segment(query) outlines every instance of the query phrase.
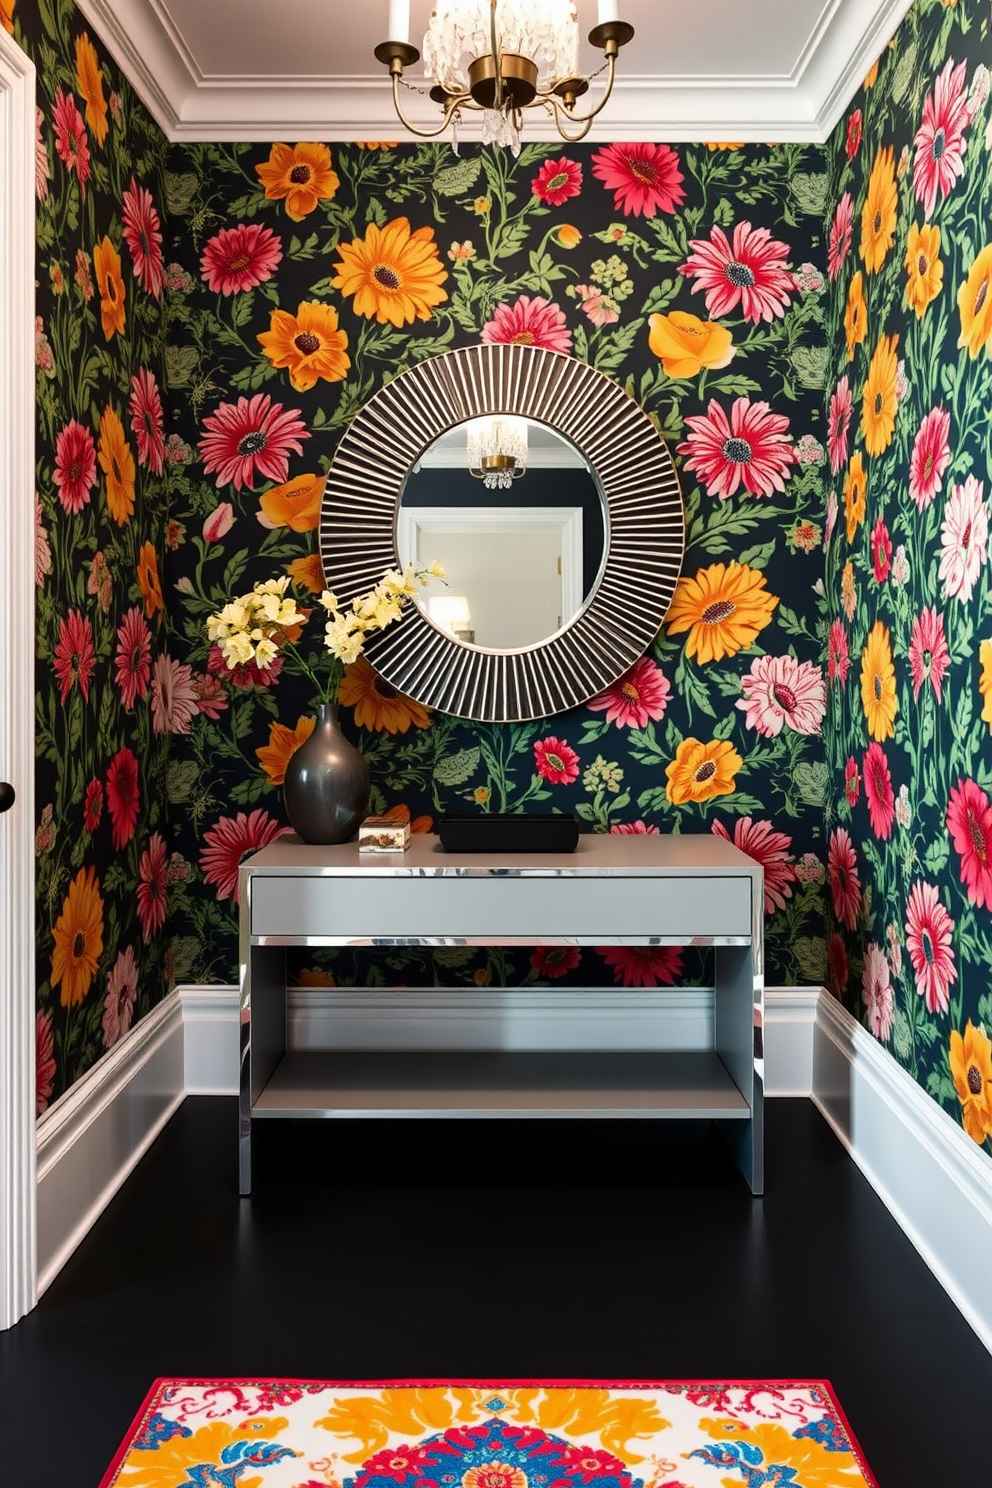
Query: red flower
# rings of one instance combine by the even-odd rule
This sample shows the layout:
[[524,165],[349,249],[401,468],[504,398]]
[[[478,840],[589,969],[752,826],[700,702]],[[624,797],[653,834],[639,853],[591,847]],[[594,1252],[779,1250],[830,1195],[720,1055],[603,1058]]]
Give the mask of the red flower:
[[540,296],[530,297],[522,295],[512,304],[502,304],[497,307],[492,318],[482,327],[481,340],[485,343],[530,345],[567,354],[571,349],[571,337],[563,311],[555,304]]
[[842,936],[836,932],[832,932],[827,941],[827,966],[828,988],[833,995],[838,998],[842,997],[847,988],[849,976],[849,969],[845,943]]
[[579,949],[574,946],[535,947],[529,961],[539,977],[553,979],[561,978],[568,972],[577,968],[580,963],[581,957]]
[[848,804],[853,808],[857,803],[860,793],[860,775],[857,763],[853,756],[849,756],[845,768],[845,794]]
[[283,257],[280,239],[267,227],[256,224],[239,224],[235,227],[221,229],[205,246],[200,262],[201,275],[210,290],[227,296],[252,289],[270,278]]
[[123,234],[130,250],[135,275],[147,293],[157,298],[161,297],[164,275],[160,218],[150,193],[136,182],[133,175],[129,187],[123,196]]
[[259,668],[255,662],[241,664],[229,670],[219,645],[213,645],[210,650],[207,659],[207,670],[209,674],[225,679],[233,686],[242,688],[255,687],[268,688],[278,679],[283,663],[282,655],[275,656],[268,668]]
[[84,826],[86,831],[91,834],[95,831],[102,817],[104,794],[102,780],[95,778],[88,783],[84,803]]
[[848,159],[852,160],[857,153],[861,142],[862,134],[862,113],[860,108],[854,110],[849,117],[846,134],[845,148]]
[[113,847],[119,851],[132,838],[136,826],[140,802],[139,772],[137,759],[128,747],[124,746],[111,760],[107,774],[107,803],[111,821]]
[[57,1067],[54,1055],[54,1042],[51,1013],[39,1011],[36,1014],[36,1114],[40,1115],[47,1109],[53,1090]]
[[580,164],[564,157],[556,161],[547,160],[543,163],[532,183],[532,193],[549,205],[560,206],[566,201],[580,194],[582,182],[582,169]]
[[713,821],[712,833],[732,842],[737,848],[763,867],[764,873],[764,908],[766,915],[785,907],[785,901],[792,896],[792,884],[796,877],[795,868],[789,858],[792,838],[773,829],[770,821],[753,822],[749,816],[737,820],[732,837],[721,822]]
[[146,942],[163,927],[167,905],[168,873],[165,841],[157,831],[149,839],[141,855],[139,863],[139,881],[137,889],[137,906],[144,941]]
[[722,501],[734,494],[740,485],[755,495],[768,496],[785,488],[785,479],[796,459],[787,431],[789,418],[772,413],[766,401],[751,402],[743,395],[734,401],[729,419],[721,406],[714,400],[710,401],[707,414],[687,417],[685,421],[691,432],[678,447],[678,452],[686,456],[685,469],[697,473],[706,484],[707,494],[719,496]]
[[552,784],[566,784],[575,780],[579,773],[579,756],[565,741],[553,736],[535,742],[534,751],[536,766],[539,775]]
[[950,984],[957,980],[952,943],[954,922],[940,901],[936,886],[917,881],[911,889],[907,905],[906,944],[916,977],[918,992],[924,999],[930,1013],[948,1011]]
[[828,635],[828,659],[827,666],[828,676],[831,681],[839,680],[841,687],[845,687],[850,664],[849,648],[845,629],[840,618],[835,618],[830,627]]
[[832,280],[837,277],[845,261],[851,245],[852,237],[853,201],[850,192],[845,192],[838,201],[830,231],[828,247],[828,275]]
[[162,401],[154,373],[142,367],[136,376],[132,377],[132,393],[129,404],[132,429],[136,437],[139,463],[147,466],[155,474],[161,474],[164,467],[164,425]]
[[655,825],[649,825],[640,820],[630,823],[616,823],[610,826],[610,834],[617,835],[660,835],[660,829]]
[[878,583],[884,583],[889,575],[891,567],[892,543],[888,530],[883,520],[879,518],[874,525],[871,536],[871,550],[874,569],[874,577]]
[[947,821],[954,847],[961,860],[961,879],[970,901],[980,907],[986,906],[992,910],[992,803],[975,781],[970,779],[960,779],[951,792],[947,814]]
[[62,507],[68,514],[78,514],[89,501],[92,488],[96,478],[96,452],[92,433],[75,419],[71,419],[58,434],[56,441],[56,453],[54,479]]
[[839,826],[831,834],[828,852],[828,866],[834,910],[837,917],[847,928],[853,931],[857,924],[861,903],[861,886],[856,853],[849,834],[845,828]]
[[248,814],[239,811],[234,817],[221,817],[214,827],[204,831],[204,839],[208,845],[200,853],[199,862],[205,881],[216,889],[216,899],[233,898],[234,903],[238,902],[238,870],[242,854],[261,848],[276,838],[286,834],[289,829],[281,826],[264,810],[257,809]]
[[115,657],[115,676],[124,708],[130,710],[138,698],[143,699],[147,694],[151,668],[150,651],[150,631],[139,606],[133,606],[125,614],[117,631],[118,641]]
[[193,673],[192,682],[198,696],[198,712],[215,721],[229,705],[221,679],[211,674]]
[[671,694],[671,686],[659,666],[649,657],[639,659],[619,680],[588,701],[586,706],[593,711],[606,711],[608,723],[614,723],[619,727],[645,728],[649,720],[658,721],[664,717]]
[[914,138],[915,154],[913,172],[913,182],[916,199],[922,203],[924,217],[928,220],[932,216],[938,193],[945,199],[964,169],[965,138],[964,131],[970,120],[967,96],[964,85],[967,63],[962,61],[955,69],[953,59],[948,59],[924,105],[921,124]]
[[232,483],[237,490],[254,485],[257,475],[282,484],[287,478],[290,453],[302,454],[302,440],[310,437],[298,412],[285,410],[282,405],[273,403],[269,394],[256,394],[249,400],[241,396],[235,404],[223,403],[203,421],[206,432],[199,443],[205,474],[217,472],[216,486]]
[[931,410],[923,419],[915,437],[910,463],[909,492],[921,512],[932,503],[942,484],[942,476],[950,462],[951,454],[949,445],[950,413],[941,406]]
[[725,316],[739,306],[745,320],[770,322],[786,312],[795,284],[794,277],[785,267],[790,252],[788,245],[772,238],[768,228],[753,229],[749,221],[735,225],[732,244],[721,227],[713,226],[709,240],[691,240],[688,245],[692,252],[679,272],[694,280],[692,291],[704,290],[707,312],[714,318]]
[[671,214],[686,198],[681,184],[684,178],[676,152],[668,145],[643,142],[610,144],[597,152],[592,161],[592,174],[614,193],[614,206],[626,216],[642,216],[652,219],[658,210]]
[[848,378],[844,376],[839,380],[830,401],[828,413],[828,447],[831,472],[836,475],[846,464],[848,459],[848,435],[853,405],[853,400]]
[[56,94],[52,113],[55,130],[55,144],[57,153],[67,168],[76,172],[80,185],[81,197],[85,198],[85,188],[91,172],[88,139],[83,118],[72,95],[64,93],[60,87]]
[[942,616],[932,607],[925,607],[914,622],[909,645],[909,660],[914,692],[914,702],[918,699],[924,681],[930,681],[937,703],[941,701],[943,678],[950,666],[950,657],[945,636]]
[[683,966],[683,955],[680,946],[609,946],[596,948],[598,953],[613,971],[614,981],[623,986],[653,987],[659,985],[673,985]]
[[887,840],[891,834],[894,818],[894,796],[891,774],[886,755],[880,744],[873,741],[865,753],[862,766],[865,794],[872,830],[880,840]]
[[71,611],[60,624],[54,653],[53,668],[60,685],[60,700],[64,705],[74,682],[78,682],[84,701],[88,701],[89,683],[96,665],[92,626],[90,620],[76,611]]

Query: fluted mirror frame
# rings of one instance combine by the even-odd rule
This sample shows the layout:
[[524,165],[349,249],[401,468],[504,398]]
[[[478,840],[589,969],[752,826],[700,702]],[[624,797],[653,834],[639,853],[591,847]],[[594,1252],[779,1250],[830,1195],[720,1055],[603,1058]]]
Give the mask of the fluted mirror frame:
[[436,627],[418,606],[408,604],[400,621],[366,639],[367,660],[387,683],[423,704],[449,714],[486,722],[514,722],[550,716],[580,706],[619,678],[651,645],[671,602],[685,552],[685,521],[681,491],[671,455],[652,421],[618,383],[583,362],[557,352],[513,344],[480,344],[447,352],[413,365],[379,390],[357,414],[340,441],[325,482],[318,535],[326,585],[345,603],[376,586],[386,569],[397,564],[396,517],[408,472],[431,444],[453,426],[486,414],[516,414],[543,422],[572,442],[587,459],[605,497],[607,544],[599,581],[577,615],[556,634],[529,647],[496,652],[454,639]]

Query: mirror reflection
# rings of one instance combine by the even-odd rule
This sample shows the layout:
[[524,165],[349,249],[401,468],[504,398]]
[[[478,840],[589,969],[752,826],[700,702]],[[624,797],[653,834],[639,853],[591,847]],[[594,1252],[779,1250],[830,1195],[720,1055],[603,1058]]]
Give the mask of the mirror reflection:
[[580,450],[552,428],[531,419],[494,414],[455,425],[429,447],[409,473],[401,494],[397,517],[397,547],[400,563],[440,561],[447,572],[447,589],[419,596],[417,602],[437,626],[459,641],[487,651],[505,651],[537,645],[569,624],[595,590],[607,551],[606,509],[599,483]]

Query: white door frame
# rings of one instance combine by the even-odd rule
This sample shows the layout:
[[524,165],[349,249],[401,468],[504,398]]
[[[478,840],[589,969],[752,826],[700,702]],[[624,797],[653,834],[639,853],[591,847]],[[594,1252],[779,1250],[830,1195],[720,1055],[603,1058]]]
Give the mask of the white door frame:
[[34,542],[35,451],[34,354],[35,213],[34,170],[36,89],[34,64],[0,28],[0,777],[16,787],[16,803],[0,817],[0,1329],[9,1328],[34,1306],[36,1299],[35,931],[34,781],[35,759],[34,714],[35,587]]

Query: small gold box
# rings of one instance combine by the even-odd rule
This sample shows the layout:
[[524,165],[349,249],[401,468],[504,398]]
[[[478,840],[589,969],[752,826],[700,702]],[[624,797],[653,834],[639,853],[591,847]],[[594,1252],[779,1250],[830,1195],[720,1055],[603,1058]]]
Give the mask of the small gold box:
[[408,823],[398,823],[390,817],[370,816],[359,825],[358,843],[360,852],[401,852],[406,850],[410,843],[410,828]]

